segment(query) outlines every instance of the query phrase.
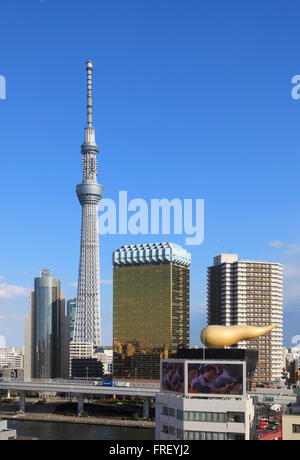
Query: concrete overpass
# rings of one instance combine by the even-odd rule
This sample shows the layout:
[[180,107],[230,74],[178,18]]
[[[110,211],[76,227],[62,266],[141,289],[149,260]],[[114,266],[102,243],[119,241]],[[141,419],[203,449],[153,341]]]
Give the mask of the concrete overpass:
[[[72,380],[39,380],[25,381],[11,380],[6,382],[0,382],[0,390],[15,392],[20,394],[20,411],[25,411],[25,397],[26,393],[63,393],[76,396],[78,399],[78,414],[82,415],[84,407],[83,401],[85,395],[114,395],[126,397],[132,396],[140,398],[144,401],[143,414],[144,418],[149,418],[149,400],[154,397],[160,391],[159,384],[151,383],[131,383],[129,387],[121,387],[97,386],[92,383],[74,381]],[[296,402],[296,395],[293,390],[283,389],[267,389],[258,389],[254,392],[249,393],[250,396],[257,397],[258,403],[286,405]]]
[[0,390],[18,393],[20,394],[20,411],[25,412],[25,397],[26,393],[64,393],[78,397],[78,415],[83,414],[84,404],[84,395],[114,395],[126,397],[133,396],[140,398],[144,401],[143,414],[144,419],[149,417],[149,400],[156,397],[155,396],[159,391],[159,384],[145,384],[141,386],[120,387],[116,386],[112,387],[106,386],[98,386],[86,383],[79,383],[75,381],[48,381],[44,380],[34,381],[23,381],[13,380],[6,382],[0,382]]

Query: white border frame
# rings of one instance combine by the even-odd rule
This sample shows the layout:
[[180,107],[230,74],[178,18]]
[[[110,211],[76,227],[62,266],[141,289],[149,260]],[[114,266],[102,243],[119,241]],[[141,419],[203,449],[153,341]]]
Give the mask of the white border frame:
[[[160,361],[160,392],[162,393],[173,394],[183,396],[187,395],[186,394],[186,374],[185,376],[186,368],[186,364],[185,366],[186,360],[182,359],[163,359],[161,360]],[[167,362],[175,363],[173,364],[179,363],[183,364],[184,376],[184,388],[183,392],[178,392],[166,390],[162,388],[163,375],[162,371],[163,363],[169,363]]]
[[[234,360],[222,360],[192,359],[164,359],[160,361],[160,392],[162,393],[193,397],[208,398],[244,398],[247,394],[247,384],[246,365],[246,361]],[[203,393],[188,393],[188,366],[191,364],[195,365],[206,364],[218,364],[222,365],[231,364],[239,365],[243,367],[243,392],[241,395],[235,394],[225,394]],[[184,363],[184,391],[182,394],[181,392],[169,391],[162,388],[162,371],[163,363],[167,362],[176,363]]]

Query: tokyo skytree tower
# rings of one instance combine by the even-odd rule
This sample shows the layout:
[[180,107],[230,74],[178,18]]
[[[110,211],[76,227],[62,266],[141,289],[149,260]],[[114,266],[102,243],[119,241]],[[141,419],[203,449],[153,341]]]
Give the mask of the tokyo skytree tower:
[[76,190],[78,198],[82,207],[82,216],[81,239],[79,271],[77,299],[73,342],[78,342],[91,343],[95,346],[101,346],[100,331],[100,284],[99,251],[98,212],[98,207],[102,197],[103,191],[103,186],[97,183],[97,156],[99,149],[95,140],[95,130],[93,126],[92,78],[93,62],[89,61],[86,64],[88,85],[87,102],[87,126],[85,129],[85,136],[84,143],[81,147],[81,152],[83,156],[82,162],[83,180],[81,184],[77,185]]

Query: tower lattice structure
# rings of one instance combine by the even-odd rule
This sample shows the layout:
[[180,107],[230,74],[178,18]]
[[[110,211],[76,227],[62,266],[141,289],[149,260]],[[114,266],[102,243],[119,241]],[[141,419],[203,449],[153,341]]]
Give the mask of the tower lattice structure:
[[81,241],[76,312],[75,317],[74,338],[74,342],[88,343],[92,343],[94,347],[101,345],[100,329],[100,283],[99,250],[98,209],[103,193],[103,186],[97,183],[97,156],[99,149],[95,140],[95,130],[93,126],[92,74],[93,68],[93,63],[89,60],[86,64],[88,88],[87,97],[87,126],[85,129],[85,136],[84,143],[81,147],[81,152],[83,156],[82,162],[83,180],[81,184],[77,185],[76,191],[82,209]]

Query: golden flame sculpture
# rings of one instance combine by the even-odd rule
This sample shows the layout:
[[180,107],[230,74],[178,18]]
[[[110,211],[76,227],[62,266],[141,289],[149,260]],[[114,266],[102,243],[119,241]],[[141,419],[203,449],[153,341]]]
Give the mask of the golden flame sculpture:
[[272,325],[264,327],[241,325],[229,326],[211,325],[203,329],[200,335],[201,340],[203,344],[209,348],[225,348],[243,340],[247,340],[262,336],[266,334],[278,326],[276,325]]

